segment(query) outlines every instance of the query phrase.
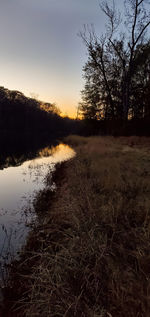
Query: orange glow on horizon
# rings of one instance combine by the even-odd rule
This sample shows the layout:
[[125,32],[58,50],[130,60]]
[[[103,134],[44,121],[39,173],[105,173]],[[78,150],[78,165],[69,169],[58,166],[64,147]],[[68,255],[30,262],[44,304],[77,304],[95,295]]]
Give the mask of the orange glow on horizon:
[[[55,105],[60,111],[60,116],[64,117],[68,117],[74,119],[76,119],[77,115],[77,106],[79,101],[79,97],[77,95],[77,98],[72,97],[68,98],[64,98],[60,96],[58,97],[52,97],[40,95],[38,95],[38,100],[44,103],[50,103]],[[31,98],[31,93],[30,96]]]
[[60,113],[61,117],[68,117],[72,119],[76,119],[77,115],[75,111],[70,112],[72,111],[64,111],[66,112],[62,112]]
[[[57,103],[57,100],[53,102],[49,100],[54,100],[50,98],[47,98],[48,102],[53,103],[54,103],[56,107],[60,110],[60,116],[64,117],[68,117],[74,119],[76,119],[77,115],[77,108],[78,100],[74,100],[74,99],[73,97],[71,101],[66,100],[62,101],[63,102],[59,101]],[[44,98],[45,100],[47,99],[45,98]]]
[[25,84],[24,80],[23,83],[18,83],[17,79],[13,78],[13,82],[9,77],[7,73],[7,80],[3,80],[2,86],[10,90],[16,90],[22,92],[24,95],[28,97],[37,99],[39,101],[47,103],[55,104],[56,106],[60,111],[60,115],[63,117],[67,116],[74,119],[77,117],[77,106],[80,98],[80,94],[74,95],[73,93],[68,95],[63,96],[63,94],[57,95],[57,92],[55,96],[55,92],[54,90],[54,95],[48,93],[40,90],[40,89],[34,82],[34,86],[30,84],[32,88],[25,88],[26,84]]
[[[61,107],[57,106],[58,105],[54,103],[54,104],[51,105],[54,105],[54,109],[56,106],[56,112],[62,117],[68,117],[74,119],[76,119],[77,115],[77,111],[75,107],[64,107],[66,109],[62,110],[63,107],[60,108]],[[48,107],[47,109],[47,105],[44,104],[47,103],[47,102],[41,101],[41,105],[40,108],[48,112],[52,110]],[[48,102],[49,103],[51,104],[52,103]]]

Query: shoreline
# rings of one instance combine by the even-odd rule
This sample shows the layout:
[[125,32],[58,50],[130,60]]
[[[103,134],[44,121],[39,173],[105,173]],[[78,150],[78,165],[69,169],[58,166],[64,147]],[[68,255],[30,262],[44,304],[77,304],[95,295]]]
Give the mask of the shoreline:
[[[17,279],[21,276],[24,268],[27,274],[25,266],[23,269],[21,267],[25,260],[32,252],[36,252],[36,248],[38,251],[38,245],[39,231],[45,230],[45,224],[43,220],[45,220],[46,216],[45,210],[51,209],[56,198],[57,200],[58,191],[64,178],[65,170],[66,166],[68,162],[74,159],[73,157],[67,161],[62,162],[56,164],[54,172],[47,175],[47,179],[46,181],[49,186],[38,193],[33,204],[34,206],[34,212],[37,216],[39,225],[34,226],[31,222],[31,230],[28,235],[26,243],[20,252],[18,260],[15,260],[8,266],[10,271],[10,278],[8,281],[9,286],[4,288],[2,295],[4,299],[0,313],[0,317],[13,317],[24,316],[24,312],[22,310],[16,313],[17,304],[21,296],[24,291],[22,287],[20,288],[20,281]],[[54,182],[56,185],[56,190],[51,190],[51,184]],[[34,261],[38,260],[35,258],[33,262],[31,261],[30,266],[31,264],[28,274],[31,274],[30,268],[34,265]],[[42,217],[42,213],[44,213],[44,217]],[[30,263],[30,257],[29,260]]]
[[[149,298],[150,281],[149,256],[150,243],[149,239],[150,217],[150,138],[135,138],[91,137],[87,138],[74,136],[66,137],[66,142],[75,148],[77,153],[76,157],[60,165],[60,169],[56,169],[55,180],[57,184],[57,191],[48,204],[49,193],[37,200],[39,222],[40,224],[31,235],[20,263],[14,265],[15,269],[14,275],[18,296],[16,303],[16,309],[23,309],[15,315],[2,315],[6,317],[31,317],[35,316],[50,317],[63,316],[68,317],[72,316],[79,317],[109,317],[124,317],[139,316],[148,317],[150,309]],[[42,214],[45,209],[47,212],[43,220]],[[42,201],[44,205],[42,210]]]

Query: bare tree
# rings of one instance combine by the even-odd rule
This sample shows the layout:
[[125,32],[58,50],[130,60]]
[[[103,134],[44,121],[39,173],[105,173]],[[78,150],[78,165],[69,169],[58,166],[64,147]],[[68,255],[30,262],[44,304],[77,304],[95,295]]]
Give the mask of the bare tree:
[[119,72],[120,90],[122,93],[122,116],[125,120],[127,119],[130,106],[131,86],[132,79],[136,71],[136,63],[135,63],[138,52],[138,48],[145,44],[147,38],[146,33],[150,24],[150,13],[148,9],[150,4],[149,1],[143,0],[125,0],[124,4],[125,14],[125,20],[116,9],[115,4],[115,0],[113,0],[111,6],[107,1],[103,1],[99,6],[108,19],[106,30],[106,35],[101,35],[99,39],[93,29],[89,29],[89,27],[79,34],[81,36],[88,49],[90,59],[90,63],[93,63],[93,68],[98,68],[104,83],[108,101],[111,108],[112,118],[115,114],[115,102],[113,94],[112,79],[119,67]]

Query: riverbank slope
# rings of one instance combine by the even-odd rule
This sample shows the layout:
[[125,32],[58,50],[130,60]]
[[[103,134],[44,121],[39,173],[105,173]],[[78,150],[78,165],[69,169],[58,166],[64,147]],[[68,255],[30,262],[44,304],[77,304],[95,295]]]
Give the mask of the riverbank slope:
[[149,253],[150,245],[150,139],[134,137],[125,138],[101,137],[93,137],[87,138],[72,136],[66,138],[66,142],[74,147],[77,153],[75,158],[61,166],[57,174],[57,190],[52,199],[48,192],[43,192],[37,199],[35,207],[38,217],[38,224],[29,238],[28,243],[20,261],[15,267],[15,282],[12,287],[17,287],[18,301],[15,307],[15,316],[33,316],[52,317],[56,316],[115,317],[148,317],[150,310],[150,257]]

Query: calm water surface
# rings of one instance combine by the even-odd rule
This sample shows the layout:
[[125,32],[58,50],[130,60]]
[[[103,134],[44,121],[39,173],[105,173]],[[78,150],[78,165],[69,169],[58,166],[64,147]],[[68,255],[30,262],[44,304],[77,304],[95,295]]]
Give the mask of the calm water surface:
[[[4,264],[10,262],[20,248],[25,242],[29,229],[27,225],[31,223],[35,216],[33,212],[33,201],[39,191],[46,187],[46,176],[49,172],[53,173],[56,164],[67,160],[73,157],[76,153],[68,146],[60,143],[58,146],[50,148],[45,148],[38,153],[38,157],[34,159],[26,161],[21,166],[11,167],[7,167],[0,171],[0,284],[2,286],[5,273]],[[51,184],[51,188],[55,189],[55,184]]]

